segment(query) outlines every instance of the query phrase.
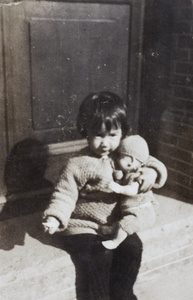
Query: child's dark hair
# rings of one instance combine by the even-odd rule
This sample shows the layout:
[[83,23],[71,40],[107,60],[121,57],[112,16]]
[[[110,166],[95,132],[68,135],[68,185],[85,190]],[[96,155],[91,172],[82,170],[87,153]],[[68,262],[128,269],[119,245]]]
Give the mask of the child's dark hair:
[[88,135],[88,131],[90,131],[94,134],[100,133],[102,125],[105,125],[105,129],[108,131],[115,128],[116,129],[121,128],[123,137],[127,134],[128,130],[128,125],[127,110],[126,106],[122,100],[119,96],[111,92],[107,91],[103,91],[101,92],[93,93],[88,95],[83,101],[79,109],[77,120],[77,129],[82,136],[87,137]]

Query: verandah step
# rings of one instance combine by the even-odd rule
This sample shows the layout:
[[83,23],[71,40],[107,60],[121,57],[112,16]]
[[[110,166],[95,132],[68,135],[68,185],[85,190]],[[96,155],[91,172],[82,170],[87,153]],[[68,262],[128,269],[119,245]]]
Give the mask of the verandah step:
[[[40,214],[29,215],[18,218],[11,219],[1,222],[1,232],[0,259],[1,263],[0,278],[0,296],[1,300],[24,299],[50,300],[59,299],[71,300],[76,298],[75,289],[75,269],[73,264],[69,255],[61,249],[53,246],[51,241],[51,237],[46,236],[42,231],[40,227]],[[177,264],[184,264],[193,259],[193,220],[192,216],[193,212],[193,206],[174,199],[156,195],[159,205],[157,221],[154,227],[147,231],[139,233],[144,245],[143,260],[138,280],[136,286],[147,277],[152,276],[166,269],[171,269]]]

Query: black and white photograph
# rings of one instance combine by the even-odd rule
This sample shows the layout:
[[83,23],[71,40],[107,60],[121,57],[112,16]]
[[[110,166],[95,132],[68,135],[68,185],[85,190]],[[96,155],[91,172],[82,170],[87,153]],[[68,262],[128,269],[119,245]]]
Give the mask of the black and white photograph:
[[0,0],[0,266],[0,300],[193,300],[193,102],[193,0]]

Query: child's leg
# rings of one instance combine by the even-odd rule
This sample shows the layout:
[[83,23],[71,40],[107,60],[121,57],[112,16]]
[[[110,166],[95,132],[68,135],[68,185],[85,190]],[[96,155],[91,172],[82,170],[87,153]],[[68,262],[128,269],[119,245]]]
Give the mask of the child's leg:
[[112,260],[112,252],[104,248],[101,243],[101,238],[98,236],[90,234],[81,234],[83,235],[78,235],[66,237],[60,237],[63,238],[64,248],[71,256],[72,260],[74,263],[76,270],[76,280],[77,300],[83,300],[87,299],[92,300],[109,300],[109,272]]
[[114,238],[110,240],[103,241],[102,243],[105,248],[110,249],[110,250],[115,249],[126,239],[127,235],[127,233],[120,227],[119,227],[116,234],[115,238]]
[[141,262],[142,252],[142,242],[136,234],[134,234],[127,237],[116,249],[112,251],[113,255],[112,267],[110,277],[110,300],[135,300],[137,299],[133,292],[133,287],[137,277],[139,270]]

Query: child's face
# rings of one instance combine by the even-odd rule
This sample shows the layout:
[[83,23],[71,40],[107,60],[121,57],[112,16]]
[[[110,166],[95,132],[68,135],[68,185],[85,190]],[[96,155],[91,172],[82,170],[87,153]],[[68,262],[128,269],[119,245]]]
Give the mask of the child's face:
[[122,131],[119,127],[119,129],[111,129],[111,130],[107,132],[105,128],[104,129],[102,125],[101,131],[95,135],[91,134],[89,134],[88,139],[90,148],[96,155],[100,157],[107,156],[118,148],[120,141],[122,137]]
[[141,163],[136,158],[132,156],[121,154],[119,159],[118,162],[119,165],[122,171],[126,171],[126,172],[130,171],[135,170],[140,167]]

